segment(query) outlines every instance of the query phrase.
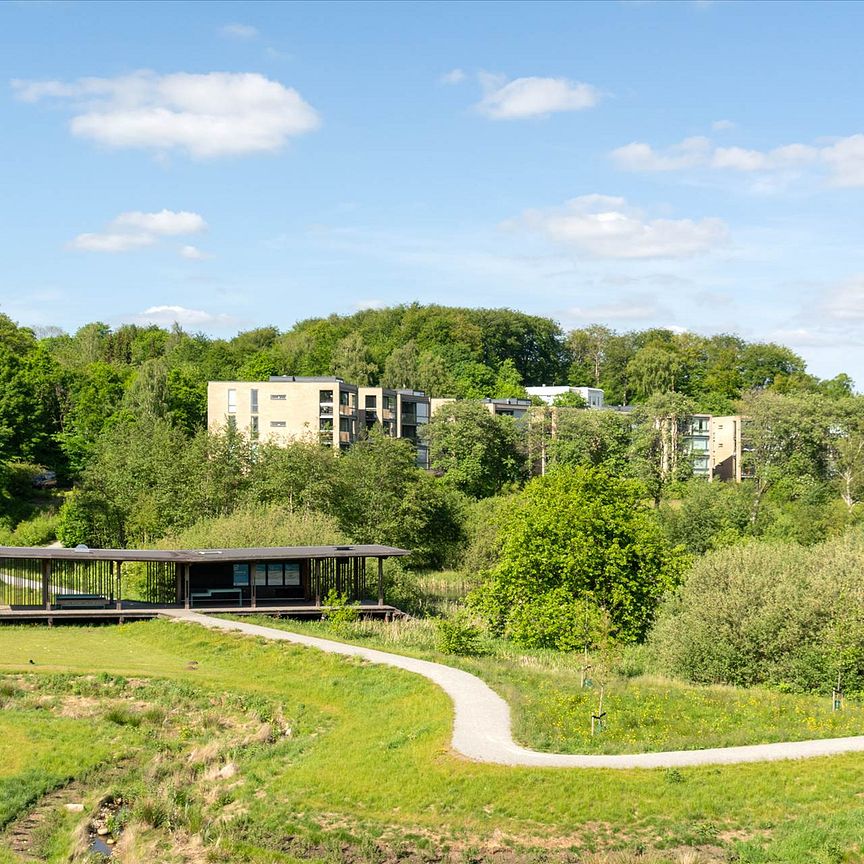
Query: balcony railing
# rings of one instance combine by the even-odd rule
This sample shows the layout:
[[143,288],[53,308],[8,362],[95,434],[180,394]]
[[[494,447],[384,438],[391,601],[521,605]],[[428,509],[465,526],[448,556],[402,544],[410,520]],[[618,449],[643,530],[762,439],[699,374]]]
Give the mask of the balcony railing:
[[339,414],[345,416],[354,416],[356,413],[356,408],[352,406],[348,405],[344,405],[340,404],[339,409]]
[[340,431],[339,435],[339,439],[340,443],[351,443],[352,439],[351,433],[342,431]]

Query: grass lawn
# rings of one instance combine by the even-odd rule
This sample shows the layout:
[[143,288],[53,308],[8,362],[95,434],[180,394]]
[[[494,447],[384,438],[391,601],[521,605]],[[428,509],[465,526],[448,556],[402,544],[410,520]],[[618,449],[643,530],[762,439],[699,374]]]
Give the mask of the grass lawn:
[[[418,676],[284,644],[215,633],[180,623],[156,621],[113,628],[0,628],[0,671],[10,674],[5,686],[35,681],[36,693],[6,697],[0,735],[9,734],[10,752],[23,753],[0,775],[13,782],[45,759],[67,760],[87,791],[88,806],[99,797],[92,762],[75,768],[86,748],[77,731],[83,721],[94,738],[134,765],[128,777],[111,780],[133,805],[127,844],[114,858],[120,861],[204,861],[189,850],[206,848],[209,861],[293,861],[297,858],[377,862],[403,857],[418,861],[483,859],[605,861],[691,862],[732,860],[783,864],[864,860],[864,754],[798,762],[652,771],[555,770],[484,766],[456,757],[448,749],[452,712],[445,694]],[[33,717],[67,730],[47,747]],[[78,690],[86,717],[65,717],[68,694]],[[265,738],[249,739],[261,725],[270,729]],[[625,850],[617,859],[600,855],[608,849]],[[136,681],[143,675],[159,675],[160,681]]]
[[[359,622],[350,634],[336,632],[325,623],[276,620],[260,616],[254,619],[256,623],[366,645],[457,666],[477,675],[499,692],[513,708],[514,736],[525,746],[553,752],[620,753],[703,748],[864,734],[864,705],[849,701],[842,712],[832,712],[830,697],[786,694],[760,688],[744,689],[722,686],[693,686],[682,682],[644,675],[603,674],[598,663],[587,673],[594,680],[591,688],[582,688],[583,656],[540,651],[520,651],[504,640],[487,640],[488,655],[476,657],[456,657],[437,652],[435,621],[419,619],[389,624],[375,621]],[[601,686],[607,725],[602,734],[591,736],[590,716],[598,711]]]

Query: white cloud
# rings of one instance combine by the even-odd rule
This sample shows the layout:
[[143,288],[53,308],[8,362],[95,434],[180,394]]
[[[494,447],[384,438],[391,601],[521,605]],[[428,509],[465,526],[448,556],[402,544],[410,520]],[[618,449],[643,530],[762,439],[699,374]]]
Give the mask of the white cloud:
[[17,97],[27,103],[49,98],[70,103],[75,113],[69,125],[73,134],[115,149],[132,148],[153,149],[162,152],[178,149],[200,158],[205,158],[276,151],[284,147],[290,138],[315,130],[321,125],[319,115],[294,89],[256,73],[156,74],[148,70],[114,78],[82,78],[70,83],[58,81],[12,81],[12,87]]
[[553,113],[586,109],[595,106],[602,96],[594,86],[580,82],[574,82],[564,78],[524,77],[508,81],[500,76],[482,73],[480,78],[484,91],[483,99],[475,106],[479,112],[492,119],[521,119],[533,117],[543,117]]
[[465,80],[466,76],[465,72],[461,68],[456,68],[441,76],[439,80],[441,84],[452,85],[458,84]]
[[204,260],[212,256],[204,252],[194,245],[185,245],[180,248],[179,253],[181,256],[189,260]]
[[[820,146],[792,143],[765,150],[743,148],[738,146],[719,147],[706,138],[689,138],[664,150],[657,150],[643,142],[633,142],[612,151],[610,155],[618,167],[624,170],[646,172],[681,170],[691,168],[704,168],[765,175],[778,174],[793,178],[805,167],[828,171],[828,184],[838,187],[864,187],[864,134],[855,134]],[[785,181],[778,184],[763,180],[759,182],[759,188],[769,191],[785,187]]]
[[830,318],[836,321],[859,321],[864,320],[864,277],[858,276],[846,281],[828,292],[822,308],[825,314]]
[[[68,244],[69,248],[81,251],[108,252],[122,252],[153,245],[162,236],[176,236],[200,233],[208,227],[205,221],[198,213],[186,211],[171,211],[164,208],[162,211],[149,213],[138,211],[130,211],[122,213],[111,222],[109,231],[102,233],[81,233]],[[189,246],[183,249],[194,249],[197,247]]]
[[220,28],[220,34],[226,37],[241,40],[253,40],[259,36],[259,31],[254,26],[235,22],[227,24]]
[[235,323],[235,319],[228,315],[219,313],[211,313],[203,310],[189,308],[178,305],[158,305],[149,307],[134,318],[139,321],[159,324],[165,326],[169,326],[175,323],[190,326],[229,326]]
[[142,234],[105,233],[83,233],[78,235],[68,244],[68,248],[79,251],[106,252],[112,253],[129,251],[152,245],[155,241],[154,236]]
[[550,239],[592,257],[611,259],[684,258],[708,252],[725,242],[728,232],[725,223],[718,218],[708,218],[697,221],[686,219],[645,219],[640,211],[629,206],[623,198],[600,195],[586,195],[568,201],[563,208],[543,211],[535,210],[526,211],[518,221],[508,223],[508,227],[523,227],[542,233]]
[[126,212],[119,215],[112,224],[119,228],[139,230],[143,233],[164,236],[172,236],[199,233],[207,228],[207,224],[200,214],[187,211],[172,211],[164,209],[158,212],[148,213],[137,211]]
[[733,121],[726,119],[721,119],[713,122],[711,125],[714,131],[727,131],[736,128],[737,124]]
[[864,135],[857,134],[839,140],[832,145],[822,148],[821,157],[831,171],[830,181],[832,185],[842,187],[853,187],[864,186]]
[[670,171],[698,165],[703,162],[711,146],[709,139],[700,136],[696,136],[684,140],[664,153],[658,153],[647,144],[640,142],[633,142],[612,151],[611,156],[620,169],[634,171]]

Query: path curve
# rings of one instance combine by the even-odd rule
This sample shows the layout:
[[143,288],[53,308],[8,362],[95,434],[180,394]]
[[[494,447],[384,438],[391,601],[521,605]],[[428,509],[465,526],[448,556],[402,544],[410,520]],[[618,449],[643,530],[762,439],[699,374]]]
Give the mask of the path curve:
[[162,610],[163,615],[218,630],[238,632],[274,640],[286,641],[341,655],[359,657],[372,663],[389,665],[424,676],[441,687],[452,699],[454,706],[453,749],[468,758],[480,762],[518,766],[569,768],[672,768],[703,765],[733,764],[810,758],[864,751],[864,736],[693,750],[614,755],[558,754],[540,752],[521,747],[512,739],[510,710],[508,704],[478,677],[464,671],[438,663],[239,621],[224,620],[185,610]]

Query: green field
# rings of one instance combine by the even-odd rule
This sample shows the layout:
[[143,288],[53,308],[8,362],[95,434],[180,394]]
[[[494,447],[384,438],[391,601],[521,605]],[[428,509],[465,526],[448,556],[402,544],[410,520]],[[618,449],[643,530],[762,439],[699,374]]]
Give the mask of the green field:
[[[864,704],[848,700],[841,712],[833,712],[830,696],[793,695],[760,688],[743,689],[725,686],[695,686],[638,672],[639,651],[618,655],[608,672],[599,657],[588,657],[589,668],[583,676],[584,658],[580,654],[520,650],[506,640],[485,638],[481,646],[487,653],[474,657],[457,657],[436,651],[436,622],[422,619],[387,623],[371,621],[357,622],[346,635],[322,622],[285,621],[259,616],[243,619],[267,626],[360,644],[458,666],[481,677],[506,699],[513,709],[514,737],[527,747],[554,752],[622,753],[718,747],[864,734]],[[598,710],[601,688],[606,719],[605,731],[592,737],[590,718]],[[590,678],[592,687],[582,687],[583,677]]]
[[[451,709],[446,695],[418,676],[287,645],[205,631],[185,624],[158,621],[115,628],[1,629],[0,666],[4,673],[0,719],[0,812],[9,837],[50,788],[77,777],[85,811],[44,820],[37,861],[67,861],[100,797],[110,792],[130,803],[116,861],[378,861],[495,860],[644,861],[836,862],[864,860],[864,754],[797,762],[659,771],[604,771],[507,768],[471,763],[449,752]],[[25,860],[0,852],[0,862]]]

